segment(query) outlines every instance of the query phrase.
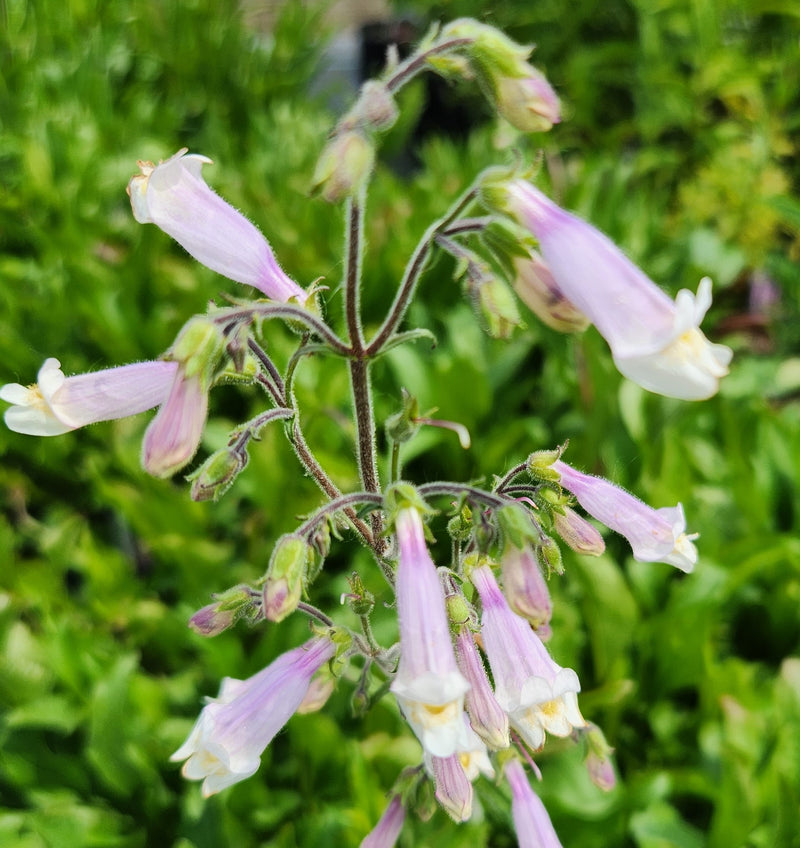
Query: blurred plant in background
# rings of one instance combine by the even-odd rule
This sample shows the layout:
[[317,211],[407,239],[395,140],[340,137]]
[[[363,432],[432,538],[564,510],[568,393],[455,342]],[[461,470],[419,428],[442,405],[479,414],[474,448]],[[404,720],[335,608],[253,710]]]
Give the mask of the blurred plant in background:
[[[484,118],[450,132],[420,135],[428,89],[412,84],[377,171],[370,207],[370,242],[363,305],[367,331],[374,331],[423,227],[509,145],[529,157],[542,144],[555,198],[613,237],[673,294],[708,274],[717,286],[708,334],[736,348],[735,364],[716,398],[696,406],[658,398],[619,378],[598,332],[568,338],[537,324],[501,343],[483,335],[453,281],[453,263],[438,258],[409,317],[440,339],[433,357],[420,345],[394,348],[374,369],[377,419],[395,412],[398,381],[426,408],[468,427],[474,447],[463,452],[444,431],[426,427],[402,453],[409,479],[478,478],[524,457],[530,447],[571,439],[569,462],[611,478],[655,505],[683,501],[693,527],[703,531],[698,568],[687,580],[632,559],[626,544],[610,534],[606,554],[590,561],[564,552],[568,580],[553,582],[553,653],[581,676],[583,715],[602,725],[617,753],[618,785],[607,795],[593,787],[576,752],[547,748],[541,794],[565,846],[797,846],[796,812],[800,804],[799,536],[797,458],[800,454],[797,259],[800,210],[796,145],[800,115],[796,14],[789,6],[706,2],[580,4],[565,14],[560,4],[450,2],[418,9],[433,19],[475,14],[538,46],[534,57],[565,103],[565,120],[546,137],[512,136]],[[204,803],[165,761],[187,734],[201,692],[214,692],[222,676],[247,678],[306,635],[302,621],[200,639],[184,623],[216,587],[252,582],[266,567],[270,543],[318,505],[318,489],[302,477],[275,427],[251,448],[248,469],[217,505],[189,502],[183,485],[142,477],[137,442],[145,422],[132,418],[47,441],[0,432],[2,594],[0,598],[0,845],[356,845],[380,815],[395,773],[419,757],[394,708],[380,705],[363,721],[351,718],[348,687],[338,687],[324,712],[295,717],[269,748],[258,776]],[[214,154],[216,188],[267,232],[275,252],[303,285],[339,279],[340,218],[306,195],[332,118],[308,91],[328,35],[319,9],[288,2],[268,34],[245,28],[233,3],[7,2],[0,8],[0,264],[2,382],[27,381],[48,355],[58,354],[69,374],[159,355],[221,284],[153,229],[136,226],[122,191],[136,159],[158,159],[183,145]],[[347,376],[335,361],[298,371],[296,390],[308,413],[307,438],[344,489],[355,488],[351,434],[326,425],[346,414]],[[488,789],[479,820],[454,828],[439,814],[425,824],[407,822],[406,845],[514,844],[507,792]],[[213,394],[203,453],[222,448],[233,425],[259,410],[259,394],[223,388]],[[334,541],[329,565],[314,586],[320,607],[336,605],[352,569],[371,575],[368,557]],[[386,165],[411,144],[418,173],[411,183]],[[296,341],[275,329],[270,354],[287,357]],[[390,597],[379,576],[368,588],[380,602]]]

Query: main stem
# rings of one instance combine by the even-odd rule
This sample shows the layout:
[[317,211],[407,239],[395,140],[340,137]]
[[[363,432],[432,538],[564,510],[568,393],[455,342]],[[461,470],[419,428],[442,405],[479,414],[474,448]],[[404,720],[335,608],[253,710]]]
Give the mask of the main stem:
[[[369,370],[369,356],[365,347],[361,328],[360,311],[361,260],[363,224],[363,202],[364,192],[358,198],[348,198],[346,209],[347,229],[345,284],[345,315],[350,346],[349,369],[355,416],[359,474],[363,489],[368,492],[380,492],[380,481],[378,476],[374,418]],[[382,530],[382,519],[379,513],[373,513],[370,518],[375,551],[380,555],[386,545],[380,537]]]

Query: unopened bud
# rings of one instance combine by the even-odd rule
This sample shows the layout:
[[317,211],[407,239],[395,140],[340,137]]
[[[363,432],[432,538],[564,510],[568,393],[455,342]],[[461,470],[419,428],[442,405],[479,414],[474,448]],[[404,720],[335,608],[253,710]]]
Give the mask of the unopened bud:
[[204,389],[209,386],[224,348],[224,340],[221,329],[215,322],[204,316],[195,316],[184,325],[168,353],[166,358],[180,363],[186,380],[198,376]]
[[188,623],[190,628],[200,635],[207,636],[215,636],[232,626],[239,618],[249,616],[252,608],[258,604],[258,596],[247,585],[238,585],[221,593],[213,595],[214,603],[204,606],[191,617]]
[[312,192],[321,194],[327,202],[336,203],[348,196],[357,193],[366,181],[374,165],[375,153],[374,145],[361,130],[353,129],[338,133],[331,139],[323,150],[316,167],[313,179]]
[[297,713],[304,714],[315,712],[320,710],[325,704],[334,690],[335,684],[335,680],[327,666],[323,666],[314,676],[311,681],[304,697],[297,709]]
[[431,769],[436,789],[435,796],[444,811],[457,823],[467,821],[471,816],[472,812],[473,790],[472,784],[467,776],[458,753],[446,757],[431,757]]
[[564,333],[584,331],[590,322],[564,295],[555,280],[548,266],[538,252],[532,251],[527,257],[515,257],[513,262],[517,275],[513,283],[514,289],[522,301],[546,324],[553,329]]
[[477,293],[478,303],[489,333],[493,338],[502,339],[509,338],[514,328],[523,324],[513,293],[503,281],[496,277],[491,277],[477,286]]
[[354,120],[363,128],[378,131],[385,131],[392,127],[396,121],[399,113],[397,105],[394,98],[387,88],[385,84],[377,80],[369,80],[362,85],[358,101],[350,114],[346,116],[345,121]]
[[560,122],[560,104],[558,98],[544,75],[527,62],[522,62],[515,74],[510,76],[498,74],[494,78],[494,90],[498,112],[517,129],[523,132],[542,132],[550,130],[553,125]]
[[280,538],[274,548],[263,587],[263,602],[264,614],[267,619],[276,622],[281,621],[295,610],[300,599],[307,568],[313,556],[313,550],[305,539],[296,535],[287,534]]
[[190,628],[200,635],[209,637],[218,635],[233,625],[237,616],[233,610],[220,610],[218,604],[214,603],[203,607],[192,615],[188,623]]
[[573,550],[582,554],[597,556],[601,555],[605,550],[605,543],[600,533],[592,524],[569,507],[563,506],[563,513],[553,510],[554,528],[563,541]]
[[589,723],[584,734],[587,741],[587,753],[585,764],[591,780],[599,788],[607,792],[612,790],[616,784],[616,778],[612,758],[614,750],[607,742],[601,729],[593,723]]
[[469,604],[464,596],[457,592],[446,596],[445,603],[449,622],[453,625],[459,626],[469,621],[473,618],[473,612]]
[[462,626],[459,631],[455,641],[455,650],[458,668],[471,686],[465,695],[464,705],[470,720],[470,724],[475,733],[493,750],[503,749],[509,747],[509,723],[507,714],[497,701],[487,675],[483,661],[474,641],[473,634],[467,626]]
[[561,479],[559,472],[552,468],[553,463],[559,459],[563,451],[559,448],[554,450],[542,450],[533,452],[527,459],[527,469],[534,479],[538,481],[548,481],[557,482]]
[[560,575],[564,572],[560,548],[557,543],[550,537],[546,537],[537,544],[535,549],[537,558],[539,562],[548,575],[553,572]]
[[186,477],[191,483],[191,496],[194,501],[218,500],[230,488],[237,476],[245,467],[248,461],[248,454],[245,450],[238,451],[226,448],[213,453],[196,471]]
[[504,593],[512,610],[529,621],[537,631],[542,627],[548,625],[552,615],[552,603],[547,584],[536,558],[528,546],[521,550],[508,545],[501,559],[501,564]]
[[520,503],[513,503],[502,507],[496,511],[496,516],[504,535],[507,544],[518,549],[524,548],[528,542],[538,541],[539,535],[534,526],[531,514]]

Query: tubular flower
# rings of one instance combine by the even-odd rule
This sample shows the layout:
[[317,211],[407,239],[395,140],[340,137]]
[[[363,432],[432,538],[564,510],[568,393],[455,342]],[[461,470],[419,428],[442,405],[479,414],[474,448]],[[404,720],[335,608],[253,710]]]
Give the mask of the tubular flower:
[[278,264],[266,239],[254,225],[212,190],[201,177],[202,165],[212,162],[206,156],[188,153],[185,148],[157,166],[149,162],[138,162],[141,173],[132,177],[127,188],[134,216],[139,223],[153,223],[173,238],[194,258],[209,268],[235,281],[255,287],[274,300],[286,302],[293,298],[304,305],[307,293],[285,274]]
[[482,636],[494,679],[497,700],[509,715],[510,724],[533,750],[541,748],[545,740],[545,731],[560,737],[568,736],[574,728],[584,726],[585,722],[579,711],[577,700],[580,685],[577,675],[572,669],[562,668],[553,661],[542,642],[526,621],[511,610],[499,587],[489,566],[482,566],[472,571],[471,579],[479,594],[483,605]]
[[186,741],[171,757],[172,761],[186,760],[182,772],[187,779],[203,781],[203,795],[208,796],[253,775],[260,765],[261,754],[301,704],[315,672],[335,654],[334,644],[328,638],[314,638],[297,648],[283,654],[261,671],[244,681],[224,678],[218,698],[209,700]]
[[395,845],[403,826],[405,819],[405,810],[399,795],[394,795],[377,824],[361,843],[360,848],[391,848]]
[[471,687],[465,697],[465,707],[473,730],[487,745],[496,750],[509,747],[508,717],[496,699],[471,632],[468,627],[463,626],[460,630],[455,643],[458,666]]
[[521,763],[517,760],[507,762],[505,774],[511,788],[512,798],[512,814],[519,848],[562,848],[543,803],[531,787]]
[[622,535],[629,541],[635,559],[644,562],[664,562],[688,573],[693,570],[697,561],[697,551],[693,543],[698,534],[687,534],[685,517],[682,505],[654,509],[621,488],[604,479],[580,472],[558,459],[551,467],[560,474],[562,486],[574,495],[583,509],[600,522]]
[[616,366],[621,373],[646,389],[666,396],[689,400],[705,399],[717,393],[719,380],[727,374],[732,352],[727,346],[710,343],[698,327],[711,304],[711,281],[707,278],[702,278],[696,295],[682,289],[674,302],[638,268],[605,236],[589,224],[563,210],[536,188],[524,180],[513,180],[507,188],[506,208],[528,228],[538,240],[542,255],[564,297],[593,323],[609,344]]
[[177,367],[177,363],[156,361],[138,363],[70,377],[64,375],[56,358],[48,358],[38,372],[38,384],[27,387],[15,383],[4,385],[0,390],[0,398],[15,405],[5,411],[5,424],[13,431],[30,435],[45,436],[59,435],[89,424],[133,415],[161,404],[168,395]]
[[396,529],[399,551],[396,588],[400,635],[401,656],[397,673],[391,687],[403,713],[427,753],[437,757],[448,757],[467,744],[466,728],[462,719],[464,696],[470,685],[458,669],[449,631],[444,595],[435,566],[427,550],[421,517],[414,507],[399,510],[396,520]]

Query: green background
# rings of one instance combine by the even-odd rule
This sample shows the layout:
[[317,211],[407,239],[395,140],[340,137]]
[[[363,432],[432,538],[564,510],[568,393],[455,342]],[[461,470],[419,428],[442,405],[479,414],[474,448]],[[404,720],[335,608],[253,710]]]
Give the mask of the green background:
[[[736,350],[731,374],[711,401],[686,404],[650,395],[620,378],[594,329],[577,338],[557,335],[531,317],[508,343],[489,340],[442,259],[427,274],[407,325],[433,329],[439,343],[400,347],[375,367],[378,421],[398,408],[400,385],[472,432],[473,448],[462,452],[453,434],[429,429],[405,449],[406,475],[414,481],[481,478],[570,438],[569,461],[624,485],[656,507],[683,501],[691,530],[701,532],[699,568],[688,578],[664,565],[635,563],[625,542],[609,534],[607,555],[595,560],[565,555],[567,574],[554,582],[554,656],[581,676],[583,714],[604,727],[617,752],[619,787],[605,795],[588,782],[578,749],[557,740],[538,758],[545,780],[539,787],[565,847],[718,848],[800,846],[800,514],[800,325],[798,317],[800,78],[798,6],[787,0],[682,0],[480,3],[404,4],[420,22],[473,14],[538,47],[535,56],[564,100],[565,121],[549,134],[510,143],[529,158],[541,147],[556,197],[606,232],[672,294],[708,273],[715,281],[715,303],[703,327]],[[250,675],[308,632],[298,615],[278,627],[237,628],[209,641],[190,632],[185,621],[212,593],[262,575],[274,539],[321,501],[275,424],[252,449],[250,465],[221,503],[191,503],[185,482],[152,480],[139,469],[139,446],[147,415],[48,440],[0,431],[0,844],[21,848],[357,845],[379,816],[396,773],[420,752],[388,700],[363,719],[353,719],[345,680],[322,713],[294,718],[269,748],[257,776],[205,802],[168,761],[221,677]],[[138,159],[164,159],[183,146],[214,158],[206,178],[267,234],[284,268],[304,286],[323,276],[331,320],[339,322],[341,211],[307,195],[314,164],[335,116],[309,89],[331,29],[314,6],[289,2],[269,32],[245,22],[233,2],[1,0],[0,16],[0,381],[29,383],[46,356],[57,356],[68,374],[159,356],[185,321],[221,291],[243,291],[193,262],[159,230],[134,223],[124,189]],[[481,103],[457,87],[471,121],[458,135],[411,133],[427,96],[418,84],[403,96],[404,118],[387,141],[387,163],[413,147],[420,166],[410,177],[380,163],[369,205],[364,302],[367,327],[379,322],[419,235],[483,166],[510,158]],[[356,487],[346,371],[337,360],[303,363],[297,379],[308,439],[342,488]],[[440,811],[428,823],[409,822],[401,846],[515,845],[505,789],[483,781],[474,821],[456,828]],[[349,624],[337,601],[355,568],[382,601],[390,599],[381,578],[354,541],[338,542],[311,599]],[[228,429],[265,405],[256,391],[225,388],[214,393],[203,453],[223,445]],[[773,281],[780,300],[757,315],[748,307],[753,280],[761,274]],[[273,324],[268,331],[270,350],[280,363],[291,350],[292,336]],[[378,636],[392,640],[392,613],[379,605]]]

